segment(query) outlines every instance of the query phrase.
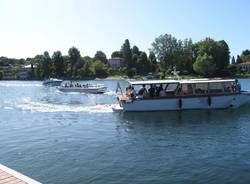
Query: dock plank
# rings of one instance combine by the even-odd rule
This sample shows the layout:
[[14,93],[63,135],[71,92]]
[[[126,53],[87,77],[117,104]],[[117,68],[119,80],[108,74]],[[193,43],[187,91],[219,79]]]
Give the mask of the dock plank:
[[0,184],[41,184],[41,183],[34,180],[20,173],[5,166],[0,164]]

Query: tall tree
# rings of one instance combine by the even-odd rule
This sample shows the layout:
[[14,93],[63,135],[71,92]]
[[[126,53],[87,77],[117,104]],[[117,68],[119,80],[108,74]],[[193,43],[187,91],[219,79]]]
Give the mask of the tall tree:
[[238,55],[237,54],[236,64],[242,63],[243,62],[240,56]]
[[81,58],[81,56],[80,51],[75,47],[71,47],[73,48],[70,48],[68,52],[70,63],[70,76],[73,77],[76,75],[76,66],[77,62],[79,62]]
[[250,51],[247,49],[243,51],[242,52],[241,56],[240,56],[243,62],[247,62],[250,61]]
[[204,56],[204,54],[207,54],[208,56],[212,56],[215,66],[215,74],[221,74],[221,72],[226,70],[227,66],[229,65],[229,61],[230,55],[229,48],[226,42],[222,40],[223,41],[216,41],[210,38],[207,38],[203,40],[196,43],[198,50],[198,56]]
[[42,64],[42,78],[47,78],[51,77],[52,67],[51,57],[50,56],[48,52],[46,50],[43,55]]
[[236,64],[235,57],[233,56],[231,60],[231,64]]
[[60,51],[56,51],[55,53],[54,51],[52,58],[54,66],[55,72],[55,76],[59,78],[63,77],[64,71],[64,60]]
[[119,51],[115,51],[111,54],[111,58],[116,58],[117,57],[122,58],[123,57],[121,52]]
[[105,64],[109,63],[108,62],[107,58],[105,53],[101,51],[97,51],[94,57],[94,60],[99,60]]
[[152,67],[152,71],[154,72],[158,69],[157,64],[157,62],[155,54],[151,51],[150,50],[149,57],[150,58],[148,58]]
[[194,67],[194,71],[204,76],[209,76],[213,75],[216,71],[216,66],[214,60],[212,56],[207,54],[206,52],[204,55],[199,55],[196,60],[196,61],[193,66]]
[[127,67],[127,68],[131,68],[133,67],[132,60],[132,54],[129,41],[127,38],[121,48],[121,52],[124,59],[125,63]]
[[136,54],[139,55],[140,53],[138,52],[140,52],[138,47],[137,46],[133,46],[132,51],[132,55]]
[[174,67],[178,70],[187,70],[192,71],[192,63],[193,65],[195,59],[194,58],[195,55],[193,51],[193,48],[192,39],[178,40],[176,38],[169,34],[164,34],[166,35],[161,35],[155,39],[156,40],[152,43],[152,47],[151,51],[157,56],[157,58],[160,62],[160,66],[162,70],[170,70]]

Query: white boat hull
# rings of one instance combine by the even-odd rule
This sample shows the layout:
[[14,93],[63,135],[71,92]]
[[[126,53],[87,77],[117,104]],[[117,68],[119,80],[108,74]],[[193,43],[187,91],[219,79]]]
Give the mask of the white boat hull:
[[204,96],[196,97],[198,96],[188,97],[189,96],[184,97],[162,98],[147,99],[137,100],[139,99],[133,100],[121,100],[119,101],[122,108],[124,112],[133,111],[162,111],[177,110],[200,109],[223,109],[233,107],[237,107],[241,106],[250,102],[250,93],[248,92],[240,92],[242,93],[234,94],[211,96]]
[[62,92],[69,92],[84,93],[90,93],[97,94],[104,93],[108,90],[107,89],[106,87],[94,88],[88,88],[72,87],[58,87],[58,90]]

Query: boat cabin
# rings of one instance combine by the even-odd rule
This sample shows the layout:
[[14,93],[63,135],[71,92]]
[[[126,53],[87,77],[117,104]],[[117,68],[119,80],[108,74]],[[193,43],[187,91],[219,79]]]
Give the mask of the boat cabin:
[[196,96],[210,96],[225,95],[235,93],[240,93],[240,85],[237,80],[233,79],[192,79],[190,80],[159,80],[137,81],[129,81],[129,85],[126,89],[126,93],[125,95],[127,98],[140,99],[165,98],[175,97]]

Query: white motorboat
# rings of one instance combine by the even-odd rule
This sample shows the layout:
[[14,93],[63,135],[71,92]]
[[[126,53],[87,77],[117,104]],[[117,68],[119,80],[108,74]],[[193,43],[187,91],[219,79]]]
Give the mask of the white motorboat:
[[60,86],[63,81],[64,80],[54,78],[51,78],[46,80],[42,83],[44,86]]
[[105,93],[107,91],[107,87],[103,86],[105,85],[99,84],[88,84],[90,83],[86,84],[77,83],[69,82],[71,83],[66,83],[58,87],[58,90],[62,92],[69,92],[86,93],[91,93],[98,94]]
[[[250,91],[241,91],[240,85],[236,79],[192,79],[190,80],[160,80],[138,81],[129,81],[129,87],[126,92],[126,94],[123,94],[122,89],[120,94],[117,94],[117,98],[121,109],[125,112],[130,111],[159,111],[176,110],[199,109],[223,109],[233,107],[238,107],[248,103],[250,103]],[[144,88],[144,92],[143,94],[139,94],[132,90],[130,90],[139,86],[142,86],[140,90]],[[151,85],[151,89],[150,89],[146,88]],[[120,88],[119,84],[117,89]],[[145,89],[149,89],[147,92]]]

